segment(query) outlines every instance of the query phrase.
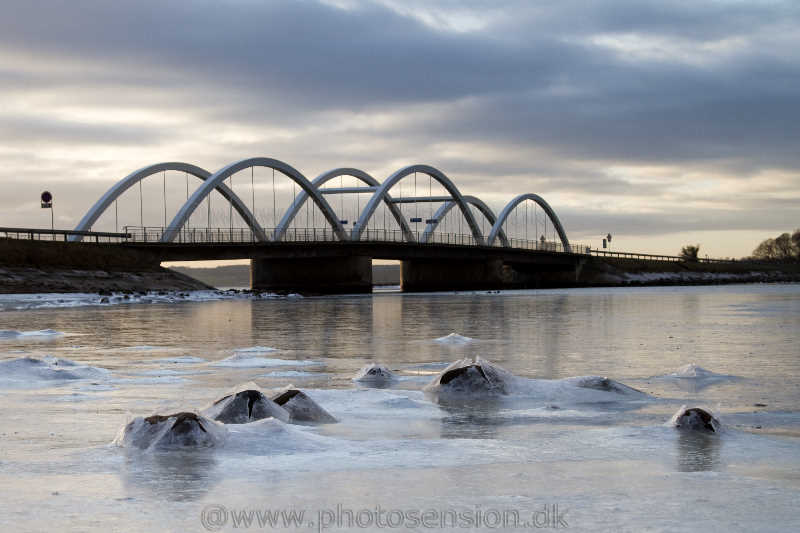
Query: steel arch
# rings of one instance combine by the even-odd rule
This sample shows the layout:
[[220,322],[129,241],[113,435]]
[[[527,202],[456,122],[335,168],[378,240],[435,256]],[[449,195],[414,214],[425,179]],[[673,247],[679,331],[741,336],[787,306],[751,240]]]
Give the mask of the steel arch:
[[541,206],[553,224],[559,236],[565,251],[570,253],[571,249],[566,234],[556,214],[546,201],[537,194],[527,193],[518,196],[511,200],[503,209],[500,213],[497,221],[492,228],[488,238],[488,244],[491,245],[502,229],[503,225],[515,207],[526,200],[532,200]]
[[257,166],[271,168],[280,172],[298,184],[305,192],[309,194],[321,210],[340,240],[346,240],[347,236],[340,222],[336,217],[335,213],[324,198],[302,174],[290,165],[279,160],[263,157],[254,157],[231,163],[216,172],[192,194],[172,220],[162,236],[161,242],[171,242],[191,214],[212,190],[230,176],[243,169]]
[[352,232],[352,240],[360,240],[362,228],[366,227],[378,204],[393,186],[410,174],[418,172],[428,175],[444,187],[456,203],[467,221],[474,239],[479,245],[483,245],[485,241],[470,209],[465,201],[463,196],[453,182],[443,173],[434,167],[426,165],[411,165],[396,171],[383,182],[364,208],[355,227]]
[[[92,206],[76,227],[74,231],[87,231],[114,201],[128,189],[149,176],[164,171],[181,171],[192,175],[205,182],[211,177],[211,173],[200,167],[191,164],[180,162],[164,162],[144,167],[128,175],[113,186]],[[259,241],[265,241],[269,239],[259,225],[255,217],[238,196],[222,182],[215,187],[242,217],[254,233]],[[83,235],[70,236],[70,240],[77,242],[82,241]]]
[[[420,241],[422,243],[427,243],[431,236],[442,220],[447,214],[456,204],[453,200],[443,203],[434,215],[435,222],[428,223]],[[489,221],[492,226],[496,223],[496,217],[493,211],[483,201],[478,198],[473,196],[465,195],[463,197],[466,202],[476,207]],[[501,228],[500,232],[498,236],[503,246],[508,247],[510,244],[505,233]]]
[[[319,190],[320,187],[329,181],[340,176],[346,175],[355,177],[370,186],[380,187],[380,184],[376,179],[367,173],[355,168],[337,168],[322,173],[311,182],[315,189]],[[280,241],[289,227],[291,223],[307,200],[309,195],[304,191],[297,195],[292,205],[288,208],[274,232],[273,241]],[[397,221],[407,240],[411,242],[415,240],[410,228],[402,214],[395,204],[391,202],[391,198],[388,193],[384,196],[384,200],[395,219]]]

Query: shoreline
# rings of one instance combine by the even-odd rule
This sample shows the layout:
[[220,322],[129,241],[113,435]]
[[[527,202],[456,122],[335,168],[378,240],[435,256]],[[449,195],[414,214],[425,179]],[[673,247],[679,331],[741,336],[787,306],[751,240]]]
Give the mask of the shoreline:
[[[184,267],[166,268],[161,266],[158,257],[149,252],[104,244],[83,243],[79,245],[59,242],[0,240],[0,294],[73,293],[90,293],[215,290],[219,287],[250,286],[250,267],[242,265],[209,269],[196,269]],[[669,261],[645,259],[575,256],[575,266],[556,270],[531,269],[525,264],[503,264],[499,277],[480,285],[476,290],[500,290],[593,287],[669,286],[715,285],[723,284],[800,282],[800,263],[764,263],[744,261],[714,262]],[[372,288],[402,285],[402,269],[399,265],[372,265]],[[303,294],[303,290],[292,290],[287,292]],[[444,288],[435,292],[452,292]],[[280,293],[285,291],[258,291]]]

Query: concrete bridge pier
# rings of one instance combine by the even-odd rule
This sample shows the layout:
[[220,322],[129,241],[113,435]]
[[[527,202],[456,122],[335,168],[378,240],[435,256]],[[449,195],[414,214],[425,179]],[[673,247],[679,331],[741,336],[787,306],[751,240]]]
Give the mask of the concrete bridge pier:
[[293,292],[309,294],[347,294],[372,292],[372,263],[370,257],[358,256],[338,256],[332,257],[277,259],[251,259],[251,288],[255,290],[282,292]]
[[499,259],[467,260],[415,260],[402,260],[401,275],[401,287],[404,292],[418,292],[502,289],[506,282],[504,272],[503,261]]

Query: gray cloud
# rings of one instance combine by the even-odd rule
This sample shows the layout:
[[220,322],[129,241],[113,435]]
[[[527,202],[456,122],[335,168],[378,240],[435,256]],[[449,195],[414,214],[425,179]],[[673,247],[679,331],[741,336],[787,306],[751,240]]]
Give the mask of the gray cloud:
[[[800,135],[800,60],[795,52],[800,42],[800,7],[794,2],[747,3],[614,0],[610,2],[490,2],[340,1],[341,7],[315,2],[194,1],[190,2],[28,2],[9,0],[0,19],[0,95],[9,105],[0,115],[0,134],[7,163],[41,158],[46,169],[61,167],[77,176],[84,171],[98,183],[88,186],[87,197],[102,194],[101,176],[120,176],[156,158],[186,160],[211,169],[238,158],[261,153],[286,159],[310,176],[332,166],[355,165],[381,176],[404,163],[427,162],[441,167],[471,193],[509,196],[529,190],[591,205],[594,195],[615,196],[626,213],[591,212],[592,220],[655,232],[735,228],[774,231],[799,215],[794,204],[759,196],[759,187],[747,188],[766,173],[777,173],[770,186],[791,196],[800,190],[800,161],[795,141]],[[704,212],[686,211],[679,225],[668,208],[644,220],[631,206],[637,201],[646,206],[697,201],[713,208]],[[717,174],[719,190],[677,195],[688,174]],[[583,228],[587,211],[565,207],[570,227]],[[675,169],[675,178],[642,179],[653,166]],[[163,124],[127,119],[143,110],[163,118]],[[107,160],[84,153],[97,145],[107,147]],[[0,174],[0,185],[20,170],[7,166]],[[622,176],[609,170],[622,165],[638,176]],[[753,216],[743,216],[736,210],[752,210]],[[35,153],[43,145],[52,152]]]

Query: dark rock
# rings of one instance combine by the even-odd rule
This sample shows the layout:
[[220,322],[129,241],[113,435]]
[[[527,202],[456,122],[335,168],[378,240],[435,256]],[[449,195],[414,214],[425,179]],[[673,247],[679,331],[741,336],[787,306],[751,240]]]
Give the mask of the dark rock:
[[290,422],[311,423],[334,423],[338,421],[303,392],[297,389],[287,389],[273,396],[272,400],[290,413]]
[[287,411],[257,390],[249,389],[225,396],[214,402],[205,412],[207,416],[225,424],[242,424],[272,417],[285,421],[289,421],[290,415]]

